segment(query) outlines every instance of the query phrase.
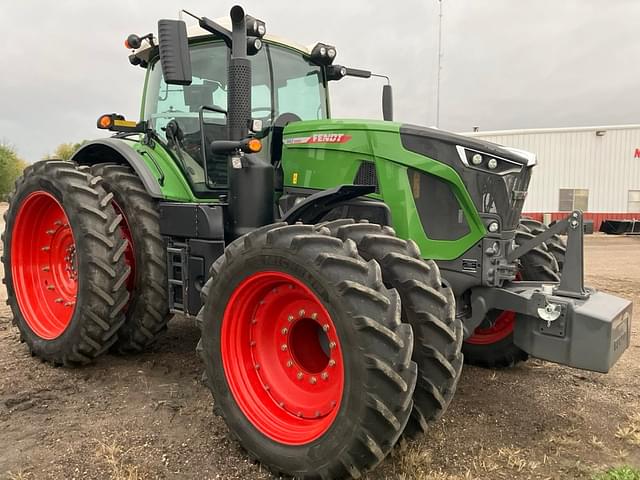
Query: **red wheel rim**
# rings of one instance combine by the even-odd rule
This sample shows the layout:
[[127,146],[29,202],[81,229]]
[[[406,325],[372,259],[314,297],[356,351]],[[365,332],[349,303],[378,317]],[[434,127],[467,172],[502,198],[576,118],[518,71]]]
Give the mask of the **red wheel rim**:
[[112,200],[112,205],[116,213],[122,216],[122,220],[119,227],[121,236],[123,239],[127,240],[127,246],[124,254],[126,263],[130,268],[130,272],[127,281],[126,286],[129,293],[133,292],[135,285],[135,268],[136,264],[135,260],[134,247],[131,231],[127,218],[119,204]]
[[[501,311],[496,317],[492,325],[487,328],[478,327],[474,332],[475,333],[464,342],[476,345],[486,345],[495,343],[507,337],[512,334],[514,328],[516,317],[516,312],[512,311]],[[520,272],[517,272],[515,277],[515,281],[522,280],[522,276]]]
[[496,343],[510,335],[513,331],[515,322],[516,314],[514,311],[502,311],[496,318],[492,326],[488,328],[477,327],[473,335],[466,340],[467,343],[477,345],[484,345]]
[[37,191],[28,195],[18,208],[11,240],[11,269],[14,289],[20,311],[29,327],[37,336],[50,341],[60,336],[70,324],[74,312],[78,288],[78,273],[75,242],[68,218],[60,202],[50,193],[43,191]]
[[305,284],[292,276],[281,272],[259,272],[248,277],[238,285],[228,302],[224,313],[221,334],[221,353],[224,372],[232,394],[240,409],[255,428],[272,440],[289,445],[300,445],[309,443],[323,435],[333,423],[339,410],[344,386],[344,367],[341,348],[334,323],[320,300]]

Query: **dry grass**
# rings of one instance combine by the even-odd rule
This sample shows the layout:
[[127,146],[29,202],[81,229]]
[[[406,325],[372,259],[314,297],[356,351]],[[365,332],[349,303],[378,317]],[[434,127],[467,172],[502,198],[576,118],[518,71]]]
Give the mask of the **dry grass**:
[[617,430],[615,436],[620,439],[631,445],[636,446],[640,446],[640,415],[637,411],[628,417],[628,424],[620,425]]
[[111,480],[142,480],[143,476],[139,471],[138,467],[129,463],[126,458],[132,449],[125,450],[114,441],[109,444],[98,441],[98,448],[96,453],[97,457],[107,464],[111,472]]
[[6,476],[7,480],[33,480],[34,478],[33,474],[29,472],[22,470],[18,470],[17,472],[7,471]]

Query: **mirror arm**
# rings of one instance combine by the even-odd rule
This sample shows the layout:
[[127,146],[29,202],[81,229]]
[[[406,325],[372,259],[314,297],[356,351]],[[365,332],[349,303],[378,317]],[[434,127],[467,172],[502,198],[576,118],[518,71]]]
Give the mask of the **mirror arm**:
[[206,17],[199,17],[192,13],[186,10],[181,10],[186,14],[199,21],[198,22],[200,27],[209,32],[222,38],[228,48],[232,48],[232,32]]

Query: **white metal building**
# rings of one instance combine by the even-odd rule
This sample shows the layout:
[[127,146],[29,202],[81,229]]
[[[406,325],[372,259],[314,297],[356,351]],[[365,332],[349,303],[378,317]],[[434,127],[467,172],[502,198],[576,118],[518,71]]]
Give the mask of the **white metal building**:
[[621,125],[613,126],[473,132],[468,135],[505,145],[526,150],[537,154],[538,164],[534,170],[524,210],[541,219],[543,213],[551,214],[552,219],[561,217],[574,208],[583,210],[587,219],[592,219],[597,230],[603,218],[617,218],[640,219],[640,125]]

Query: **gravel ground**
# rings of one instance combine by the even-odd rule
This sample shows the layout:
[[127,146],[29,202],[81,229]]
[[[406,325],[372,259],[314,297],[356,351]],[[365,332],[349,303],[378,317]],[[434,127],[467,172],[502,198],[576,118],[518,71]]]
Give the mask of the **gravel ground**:
[[[5,304],[6,294],[2,285],[0,299],[0,479],[65,479],[228,478],[261,479],[271,477],[262,467],[249,461],[239,446],[228,437],[224,421],[212,415],[212,398],[199,381],[201,366],[193,351],[199,334],[190,320],[175,318],[166,336],[148,353],[126,357],[106,355],[89,367],[74,369],[54,368],[30,356],[11,324],[11,314]],[[437,423],[422,440],[398,448],[368,479],[517,479],[588,478],[605,467],[627,463],[640,467],[640,341],[636,335],[639,306],[636,310],[631,347],[609,375],[584,372],[536,360],[502,372],[465,367],[455,400],[444,419]],[[640,238],[592,236],[586,238],[586,267],[588,284],[640,303]]]

